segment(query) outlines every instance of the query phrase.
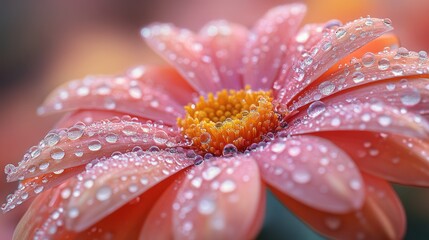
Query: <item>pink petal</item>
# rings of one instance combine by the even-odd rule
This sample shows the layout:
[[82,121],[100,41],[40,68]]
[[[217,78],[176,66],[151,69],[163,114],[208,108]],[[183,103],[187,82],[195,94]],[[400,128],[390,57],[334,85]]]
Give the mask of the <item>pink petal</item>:
[[367,101],[363,103],[354,103],[342,102],[325,104],[324,102],[320,101],[313,102],[305,111],[299,112],[288,121],[289,127],[285,130],[291,135],[320,132],[331,131],[344,131],[346,130],[361,131],[382,132],[420,138],[427,138],[429,131],[429,125],[426,120],[419,115],[396,109],[383,104],[381,101],[373,100],[375,101]]
[[286,80],[280,81],[285,83],[283,87],[287,94],[281,95],[279,101],[284,103],[288,103],[292,99],[307,86],[319,77],[338,61],[352,52],[366,44],[372,40],[391,30],[390,22],[381,19],[371,18],[362,18],[349,23],[332,31],[321,39],[318,44],[311,49],[307,49],[308,53],[303,54],[301,58],[290,73],[285,76]]
[[329,238],[336,239],[402,239],[405,232],[405,215],[401,204],[394,191],[386,181],[372,177],[368,175],[363,175],[365,182],[366,198],[362,208],[351,213],[345,214],[335,214],[314,209],[307,206],[279,192],[274,191],[281,201],[300,218],[314,229]]
[[219,158],[212,161],[207,161],[200,165],[194,167],[177,183],[169,188],[160,199],[149,216],[142,231],[141,238],[152,235],[160,229],[164,237],[172,237],[176,239],[247,239],[254,238],[256,233],[260,229],[260,225],[255,225],[255,217],[261,217],[261,205],[264,206],[264,189],[261,184],[258,168],[254,160],[244,155],[230,158]]
[[233,24],[226,21],[214,21],[204,26],[200,32],[201,39],[203,45],[206,49],[207,55],[202,58],[206,61],[211,61],[216,68],[220,79],[221,84],[224,89],[244,89],[242,75],[243,70],[242,67],[243,47],[247,40],[249,33],[246,27],[237,24]]
[[251,86],[255,89],[270,89],[280,69],[283,59],[289,53],[288,44],[296,33],[305,14],[307,7],[303,4],[291,4],[274,8],[267,12],[264,17],[257,22],[253,30],[254,35],[250,36],[249,41],[245,49],[245,57],[242,59],[245,65],[244,74],[245,84]]
[[330,142],[324,139],[312,136],[301,136],[284,139],[279,139],[269,143],[263,150],[250,153],[255,157],[260,168],[263,179],[271,186],[297,200],[311,207],[329,212],[338,213],[343,213],[352,211],[361,207],[364,199],[363,182],[360,174],[354,163],[347,154]]
[[185,141],[177,130],[150,122],[146,123],[139,122],[129,117],[119,118],[118,117],[111,119],[93,123],[87,126],[82,123],[78,123],[74,126],[68,129],[59,129],[51,132],[43,139],[39,145],[31,148],[16,168],[11,168],[7,177],[8,181],[13,181],[36,176],[41,174],[86,164],[95,159],[102,157],[107,157],[116,152],[124,152],[141,149],[146,150],[152,147],[157,148],[175,147],[184,145]]
[[70,215],[65,219],[66,228],[76,231],[82,231],[114,211],[160,182],[179,171],[193,164],[193,162],[182,153],[156,152],[144,152],[140,151],[119,155],[100,161],[89,168],[77,178],[67,184],[73,193],[77,192],[80,194],[73,194],[66,200],[64,211]]
[[130,70],[128,74],[124,76],[110,77],[105,76],[89,77],[82,80],[75,80],[55,90],[38,110],[39,114],[43,114],[61,111],[84,109],[92,109],[116,111],[155,120],[161,120],[171,125],[175,124],[178,117],[184,114],[183,106],[192,101],[192,97],[193,91],[175,71],[167,68],[145,67],[138,67]]
[[22,204],[27,200],[45,191],[58,185],[81,172],[84,170],[84,166],[77,166],[79,167],[70,168],[51,173],[44,174],[40,176],[24,180],[20,182],[18,187],[16,191],[12,194],[7,197],[7,201],[1,208],[3,212],[7,212]]
[[176,67],[185,79],[201,94],[218,91],[222,89],[222,86],[219,75],[215,66],[211,61],[207,61],[208,49],[205,49],[199,37],[189,30],[183,29],[179,29],[169,24],[154,24],[141,30],[141,34],[149,46],[171,64]]
[[[394,78],[415,76],[429,73],[429,62],[424,52],[417,53],[413,52],[409,52],[402,48],[400,50],[388,51],[375,54],[369,52],[365,54],[359,59],[353,59],[350,65],[343,66],[326,78],[322,78],[314,82],[304,92],[299,95],[297,100],[291,107],[292,111],[304,105],[309,103],[313,100],[323,98],[348,89],[353,89],[358,86],[364,85],[378,81]],[[400,88],[390,89],[394,94]],[[423,88],[427,85],[420,83]],[[382,89],[387,93],[386,88]],[[409,79],[409,81],[414,81],[414,79]],[[390,84],[387,88],[392,87]]]
[[[110,119],[115,118],[119,116],[123,116],[123,114],[118,112],[111,111],[97,110],[79,110],[77,111],[69,112],[65,114],[65,115],[60,121],[56,123],[55,128],[68,128],[74,125],[78,122],[82,122],[87,125],[107,119]],[[133,118],[137,118],[140,122],[146,122],[149,120],[145,119],[138,118],[134,116],[133,117]]]
[[429,186],[429,144],[427,140],[424,141],[419,139],[405,137],[397,135],[366,132],[342,132],[340,133],[321,133],[320,136],[328,139],[340,147],[350,155],[358,166],[362,170],[381,177],[390,181],[408,185]]

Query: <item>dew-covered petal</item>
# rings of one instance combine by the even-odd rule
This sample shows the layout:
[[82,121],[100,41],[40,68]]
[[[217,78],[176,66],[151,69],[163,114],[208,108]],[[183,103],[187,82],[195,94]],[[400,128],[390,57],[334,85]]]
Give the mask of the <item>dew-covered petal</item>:
[[346,24],[346,25],[338,27],[322,37],[319,42],[312,48],[303,53],[300,59],[293,68],[293,71],[284,76],[286,79],[283,86],[285,94],[279,96],[279,102],[287,103],[292,99],[306,87],[334,65],[338,61],[357,49],[392,29],[390,22],[382,19],[370,18],[362,18]]
[[276,196],[293,212],[300,218],[314,229],[328,238],[339,239],[402,239],[405,232],[405,215],[401,204],[393,189],[386,181],[367,175],[363,175],[365,183],[366,198],[362,208],[351,213],[345,214],[335,214],[310,208],[298,201],[273,189]]
[[[357,58],[353,58],[349,64],[342,66],[325,78],[319,80],[310,86],[303,92],[299,96],[291,105],[289,109],[294,110],[315,100],[321,99],[339,92],[349,89],[353,89],[359,86],[388,79],[396,79],[407,78],[412,82],[412,76],[419,76],[428,77],[429,61],[425,52],[418,53],[409,51],[403,48],[400,48],[396,50],[379,52],[375,54],[370,52],[365,53]],[[396,90],[391,88],[391,91]]]
[[319,134],[319,135],[332,141],[350,155],[361,170],[365,171],[391,181],[408,185],[429,186],[429,141],[389,134],[366,132],[343,132],[339,133],[329,132]]
[[[176,239],[249,239],[256,237],[248,234],[256,234],[261,225],[253,225],[255,217],[261,217],[260,212],[265,203],[262,196],[265,192],[261,184],[258,168],[253,159],[243,156],[228,158],[221,158],[205,162],[190,169],[182,179],[164,193],[148,218],[149,225],[144,226],[141,237],[149,236],[157,231],[159,225],[160,230],[172,232],[166,236]],[[166,226],[172,226],[167,230]]]
[[17,190],[12,194],[7,197],[6,202],[1,208],[4,213],[11,210],[25,202],[27,200],[43,192],[60,184],[70,178],[78,174],[84,170],[84,166],[75,167],[44,174],[39,176],[23,180],[19,184]]
[[[68,197],[71,191],[67,184],[51,189],[44,193],[33,201],[32,205],[19,223],[15,231],[14,239],[30,239],[34,238],[39,239],[104,239],[108,238],[121,239],[136,239],[138,235],[143,222],[151,208],[165,188],[164,182],[170,182],[165,180],[162,184],[158,184],[150,189],[142,195],[130,201],[122,207],[99,221],[87,229],[78,233],[69,230],[64,227],[64,218],[69,217],[64,210],[64,198]],[[118,219],[127,219],[126,224],[118,224]]]
[[64,212],[75,215],[64,218],[66,226],[69,230],[82,231],[109,214],[165,179],[173,175],[177,172],[193,164],[193,161],[186,157],[185,153],[172,153],[164,151],[158,152],[146,152],[141,151],[127,153],[111,157],[107,159],[102,159],[91,167],[87,167],[86,171],[73,181],[69,182],[69,186],[72,188],[73,194],[66,200]]
[[343,131],[347,130],[379,132],[396,134],[413,137],[424,138],[428,137],[429,125],[425,119],[418,115],[388,106],[381,101],[375,99],[372,101],[368,101],[356,103],[332,103],[326,104],[321,101],[316,101],[312,103],[303,111],[297,113],[291,119],[287,120],[289,127],[285,130],[290,134],[294,135],[298,134],[311,133],[326,131]]
[[[67,113],[56,123],[55,128],[68,128],[74,125],[78,122],[81,122],[87,125],[89,125],[95,122],[101,121],[107,119],[112,119],[116,117],[122,116],[125,114],[119,112],[102,110],[79,110]],[[139,119],[141,121],[148,121],[147,119],[143,120],[134,116],[133,118]]]
[[270,143],[263,149],[251,153],[256,159],[260,169],[262,177],[270,186],[311,207],[329,212],[338,213],[345,213],[360,208],[363,202],[364,197],[363,184],[361,176],[356,166],[349,156],[335,145],[327,140],[313,136],[298,136],[285,139],[278,139]]
[[249,32],[246,27],[236,24],[230,23],[226,21],[213,21],[204,26],[200,32],[200,35],[202,43],[207,55],[203,56],[203,61],[210,62],[216,67],[220,80],[221,84],[224,89],[244,89],[242,77],[242,67],[243,47],[247,40]]
[[105,120],[86,125],[80,122],[67,129],[60,129],[52,131],[46,135],[39,145],[31,148],[16,168],[11,168],[7,174],[8,181],[13,181],[36,176],[42,174],[85,164],[99,157],[108,157],[117,152],[123,152],[141,150],[157,150],[169,147],[183,146],[186,142],[176,129],[171,128],[158,123],[148,122],[143,124],[128,116],[121,118],[116,117],[109,120]]
[[170,24],[154,24],[141,29],[141,34],[149,46],[171,64],[176,67],[183,77],[201,94],[218,91],[222,89],[222,86],[218,72],[213,62],[204,60],[206,56],[211,53],[204,46],[200,37],[187,29],[179,29]]
[[126,75],[114,77],[108,76],[89,76],[82,80],[78,80],[72,81],[58,88],[47,98],[42,106],[38,110],[38,114],[44,114],[61,111],[65,111],[83,109],[89,109],[106,110],[126,113],[135,116],[156,120],[161,120],[172,125],[176,123],[176,118],[183,115],[183,106],[192,101],[193,90],[175,71],[169,68],[147,67],[142,66],[130,69]]
[[245,50],[245,55],[243,59],[244,67],[244,83],[251,86],[255,89],[270,89],[281,67],[285,55],[290,53],[288,47],[293,35],[295,35],[306,12],[306,6],[302,4],[291,4],[277,7],[272,9],[266,13],[264,17],[257,22],[253,30],[253,35],[250,35]]

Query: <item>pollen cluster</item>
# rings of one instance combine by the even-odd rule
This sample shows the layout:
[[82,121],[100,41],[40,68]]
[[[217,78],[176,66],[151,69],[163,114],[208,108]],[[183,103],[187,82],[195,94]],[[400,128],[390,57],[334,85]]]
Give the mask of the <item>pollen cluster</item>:
[[218,156],[221,155],[226,145],[233,144],[238,151],[243,151],[253,143],[257,143],[261,141],[266,134],[275,130],[279,125],[278,115],[274,112],[274,108],[272,102],[272,96],[270,91],[253,91],[248,86],[243,90],[238,91],[232,90],[223,90],[215,94],[209,93],[206,99],[201,95],[197,103],[185,106],[186,116],[178,119],[178,124],[183,134],[191,139],[194,147],[204,152],[210,153]]

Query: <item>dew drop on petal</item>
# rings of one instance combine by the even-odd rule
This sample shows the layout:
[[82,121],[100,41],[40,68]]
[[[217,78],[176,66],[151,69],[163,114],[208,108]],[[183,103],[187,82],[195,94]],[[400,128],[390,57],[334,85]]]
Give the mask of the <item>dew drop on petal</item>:
[[346,31],[345,29],[340,27],[341,28],[337,28],[335,32],[335,35],[337,39],[340,39],[345,36],[346,32]]
[[210,143],[211,139],[211,135],[209,133],[205,132],[203,133],[202,133],[200,137],[200,141],[202,144],[206,144]]
[[368,67],[372,66],[375,62],[375,55],[373,53],[369,52],[368,52],[364,54],[361,60],[362,60],[362,62],[363,66]]
[[361,181],[360,181],[357,179],[352,179],[349,183],[350,188],[354,190],[359,190],[362,186]]
[[101,141],[95,140],[91,141],[88,145],[88,149],[91,151],[96,151],[100,150],[102,146],[100,142]]
[[234,181],[230,180],[225,180],[220,186],[219,190],[222,192],[227,193],[234,191],[236,188],[236,183],[235,185]]
[[51,158],[58,161],[64,158],[65,154],[64,150],[62,148],[56,147],[52,149],[50,153]]
[[7,175],[11,174],[11,173],[16,171],[16,167],[12,164],[7,164],[4,169],[4,173]]
[[111,143],[116,143],[118,139],[118,135],[117,135],[113,133],[109,133],[111,134],[107,134],[105,138],[106,142]]
[[41,171],[45,171],[49,166],[49,162],[45,162],[41,164],[40,164],[39,168]]
[[79,215],[79,210],[75,207],[73,207],[69,209],[68,213],[68,217],[72,218],[73,219],[78,217]]
[[68,128],[67,137],[71,140],[76,140],[80,138],[83,134],[83,130],[80,128],[75,126],[73,127],[69,129]]
[[421,101],[421,96],[420,92],[416,89],[412,89],[412,90],[401,96],[401,103],[405,105],[406,106],[413,106],[417,104]]
[[335,89],[335,85],[330,81],[324,81],[326,82],[322,82],[318,87],[319,91],[324,95],[330,95]]
[[220,174],[221,170],[219,167],[215,166],[211,166],[205,170],[202,174],[202,176],[205,180],[209,181],[213,179]]
[[209,215],[213,213],[216,209],[216,203],[213,199],[209,198],[203,198],[199,201],[198,206],[198,212],[204,215]]
[[378,69],[381,70],[385,70],[389,68],[390,66],[390,62],[387,58],[383,58],[379,60],[378,63]]
[[326,108],[325,104],[321,101],[315,101],[308,107],[307,112],[310,117],[314,118],[318,116],[326,110]]
[[226,157],[231,157],[235,155],[238,151],[235,145],[233,144],[226,144],[223,149],[222,155]]
[[353,82],[358,83],[360,83],[365,80],[365,75],[363,73],[359,72],[355,72],[354,74],[353,72],[352,78]]
[[294,157],[298,156],[301,152],[301,148],[298,146],[293,146],[289,148],[288,151],[289,155],[293,157]]
[[168,141],[168,137],[167,133],[161,130],[162,131],[158,131],[154,134],[153,139],[156,142],[154,143],[160,144],[164,144]]
[[271,150],[276,153],[280,153],[284,151],[286,147],[286,144],[283,142],[277,142],[271,145]]
[[106,186],[103,186],[99,188],[96,193],[96,199],[100,201],[105,201],[109,199],[111,197],[112,193],[112,189],[110,187]]
[[378,119],[378,123],[382,126],[385,127],[389,126],[392,122],[392,120],[389,116],[383,115],[384,116],[380,116]]
[[57,144],[60,140],[60,136],[58,134],[54,133],[49,133],[49,135],[48,133],[44,139],[48,145],[48,146],[52,146],[51,147]]
[[293,181],[297,182],[295,183],[303,184],[307,183],[311,180],[311,176],[309,172],[305,170],[299,169],[293,171],[292,176]]

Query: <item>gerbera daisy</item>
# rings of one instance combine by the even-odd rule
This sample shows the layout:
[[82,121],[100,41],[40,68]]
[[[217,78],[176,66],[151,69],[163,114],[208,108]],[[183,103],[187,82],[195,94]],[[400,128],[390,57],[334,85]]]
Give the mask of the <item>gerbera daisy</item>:
[[141,34],[150,46],[175,67],[137,67],[120,76],[109,77],[97,76],[71,82],[53,92],[39,110],[40,114],[72,110],[37,146],[32,147],[17,166],[8,165],[5,170],[8,181],[21,181],[15,193],[9,196],[2,211],[9,211],[33,195],[38,195],[15,231],[15,239],[76,238],[102,238],[133,239],[137,238],[242,239],[255,237],[261,226],[267,186],[294,213],[318,232],[331,238],[358,239],[400,239],[405,232],[405,217],[401,204],[388,181],[421,186],[429,186],[427,102],[429,94],[427,53],[423,51],[416,53],[399,46],[395,36],[385,34],[392,29],[390,19],[362,18],[343,25],[337,21],[299,27],[306,10],[304,5],[294,4],[273,8],[250,30],[240,25],[222,21],[209,22],[198,34],[166,24],[155,24],[143,29]]

